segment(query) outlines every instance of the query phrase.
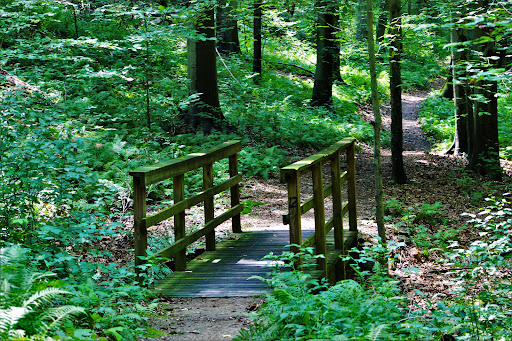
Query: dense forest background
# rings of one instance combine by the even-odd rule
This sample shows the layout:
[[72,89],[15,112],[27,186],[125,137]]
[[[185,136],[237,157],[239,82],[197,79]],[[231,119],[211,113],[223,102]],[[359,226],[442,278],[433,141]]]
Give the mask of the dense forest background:
[[[204,149],[228,140],[241,139],[245,147],[238,157],[244,177],[277,177],[280,168],[293,160],[288,152],[296,147],[316,151],[350,135],[361,145],[373,145],[373,118],[363,114],[371,95],[366,1],[158,1],[96,1],[0,0],[0,247],[0,339],[15,340],[134,340],[153,331],[143,323],[157,308],[157,299],[135,281],[133,265],[110,262],[115,252],[103,246],[116,237],[131,241],[131,231],[122,227],[130,219],[132,204],[130,170]],[[512,77],[511,73],[512,5],[509,1],[420,0],[398,1],[399,30],[393,27],[388,6],[391,1],[373,1],[375,21],[375,55],[379,97],[384,104],[398,87],[402,92],[431,89],[442,79],[446,86],[431,92],[420,111],[423,130],[436,142],[436,151],[447,151],[467,159],[468,170],[497,181],[504,178],[500,160],[512,160]],[[472,302],[440,303],[431,310],[432,321],[408,317],[403,300],[393,306],[391,298],[399,295],[398,287],[391,288],[380,304],[392,307],[394,322],[376,320],[375,326],[404,322],[400,328],[386,332],[394,339],[432,338],[451,333],[461,339],[471,339],[477,329],[483,339],[507,339],[511,306],[508,267],[511,204],[500,196],[488,201],[487,218],[477,222],[487,239],[470,247],[486,265],[477,264],[482,274],[493,274],[501,281],[490,283]],[[163,205],[173,197],[170,182],[150,186],[148,196],[152,205]],[[464,185],[475,206],[484,207],[487,193],[472,194],[481,184],[468,179]],[[148,285],[170,271],[160,264],[149,264],[150,275],[144,284]],[[390,217],[411,215],[390,197],[385,206]],[[382,147],[397,150],[394,141],[401,131],[382,131]],[[186,193],[201,191],[200,173],[186,179]],[[377,327],[349,337],[365,337],[386,331]],[[392,80],[393,65],[399,65],[400,77]],[[153,243],[173,243],[172,234]],[[228,166],[223,164],[214,170],[222,177]],[[440,206],[423,209],[435,217]],[[464,326],[454,332],[448,326],[453,324]],[[324,337],[329,338],[340,333],[339,329]],[[372,287],[362,283],[358,291]],[[303,325],[311,320],[301,315]]]

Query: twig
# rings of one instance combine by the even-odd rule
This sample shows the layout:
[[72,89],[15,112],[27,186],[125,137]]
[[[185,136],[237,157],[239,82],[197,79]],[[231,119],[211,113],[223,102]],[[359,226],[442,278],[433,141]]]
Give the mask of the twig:
[[217,48],[215,48],[216,52],[223,64],[226,69],[234,80],[240,85],[242,85],[241,84],[232,73],[225,62],[222,56],[219,52]]

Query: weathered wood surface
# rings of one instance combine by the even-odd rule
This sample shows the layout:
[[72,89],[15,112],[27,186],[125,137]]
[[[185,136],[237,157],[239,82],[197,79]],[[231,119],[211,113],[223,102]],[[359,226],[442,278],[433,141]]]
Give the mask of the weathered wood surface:
[[[265,283],[257,279],[248,279],[254,275],[264,277],[272,270],[272,265],[262,258],[271,252],[278,254],[285,250],[285,245],[289,244],[290,236],[289,231],[283,230],[265,231],[246,232],[239,234],[233,234],[231,238],[218,244],[215,251],[207,251],[187,264],[187,271],[178,271],[158,282],[154,289],[157,293],[172,297],[243,297],[261,295],[271,290]],[[327,238],[327,253],[336,256],[340,253],[334,250],[334,238],[331,232]],[[355,234],[345,232],[345,244],[350,245]],[[329,274],[334,272],[334,259],[329,259],[326,264],[330,268]],[[306,238],[315,231],[305,229],[302,233]],[[322,272],[312,270],[313,274],[318,275]]]

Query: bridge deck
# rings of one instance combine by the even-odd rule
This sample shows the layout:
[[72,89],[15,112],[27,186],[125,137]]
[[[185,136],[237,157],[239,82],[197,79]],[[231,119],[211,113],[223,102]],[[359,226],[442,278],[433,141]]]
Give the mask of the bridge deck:
[[[208,251],[187,263],[187,271],[179,272],[174,272],[169,276],[158,283],[155,288],[155,292],[171,297],[234,297],[257,296],[269,291],[271,289],[265,283],[257,279],[248,279],[252,276],[258,276],[265,277],[267,273],[272,272],[272,265],[262,258],[269,253],[280,254],[289,243],[289,231],[283,230],[246,232],[239,234],[234,234],[228,239],[218,244],[215,251]],[[351,244],[355,235],[346,231],[346,245]],[[329,250],[333,249],[333,238],[331,233],[327,241]],[[315,231],[303,230],[303,239]],[[331,252],[331,258],[337,258],[338,252]]]

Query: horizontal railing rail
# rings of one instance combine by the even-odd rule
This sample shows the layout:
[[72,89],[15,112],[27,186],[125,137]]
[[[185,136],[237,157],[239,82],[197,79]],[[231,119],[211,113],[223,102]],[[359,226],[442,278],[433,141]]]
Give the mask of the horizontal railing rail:
[[[136,273],[140,275],[140,266],[146,263],[147,255],[147,242],[148,228],[174,216],[174,229],[175,243],[155,253],[154,257],[174,258],[176,271],[186,271],[186,248],[191,244],[204,236],[206,240],[206,251],[215,250],[215,228],[231,218],[233,233],[241,233],[240,215],[243,210],[243,206],[240,202],[240,184],[242,177],[238,170],[238,155],[241,150],[241,141],[229,141],[203,152],[189,154],[172,160],[138,168],[129,173],[133,178],[135,259]],[[147,217],[147,186],[166,180],[173,178],[173,194],[174,204]],[[185,210],[204,202],[204,227],[186,235],[185,220]],[[203,168],[203,191],[185,199],[185,174],[199,168]],[[231,208],[216,218],[214,212],[214,196],[230,189],[231,201]],[[213,180],[213,164],[225,158],[229,159],[229,178],[215,185]]]

